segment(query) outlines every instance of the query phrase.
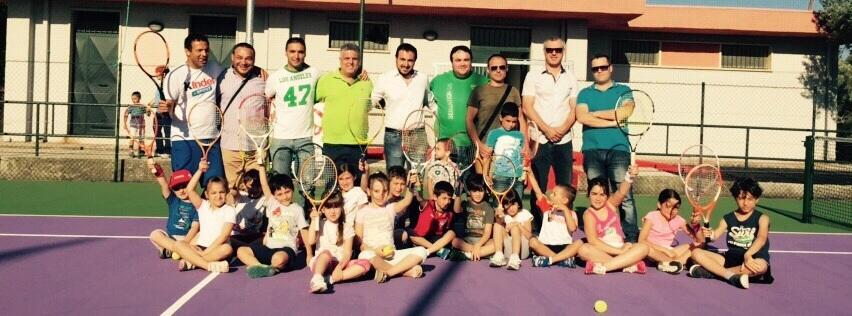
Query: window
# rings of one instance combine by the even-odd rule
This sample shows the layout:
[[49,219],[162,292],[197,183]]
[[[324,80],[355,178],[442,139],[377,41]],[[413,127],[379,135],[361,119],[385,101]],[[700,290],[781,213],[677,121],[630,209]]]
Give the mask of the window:
[[[350,21],[331,21],[329,29],[329,48],[339,48],[348,43],[358,44],[358,23]],[[389,27],[388,23],[364,22],[364,45],[363,50],[384,51],[388,51]]]
[[231,65],[230,54],[232,48],[236,43],[236,31],[237,21],[236,17],[212,16],[190,16],[190,33],[199,33],[207,36],[209,41],[210,54],[209,59],[214,60],[221,65]]
[[618,64],[643,65],[657,65],[660,48],[660,43],[656,41],[617,40],[612,41],[612,53],[613,63]]
[[721,48],[722,52],[722,68],[747,69],[769,69],[769,58],[770,54],[768,46],[748,45],[743,45],[723,44]]

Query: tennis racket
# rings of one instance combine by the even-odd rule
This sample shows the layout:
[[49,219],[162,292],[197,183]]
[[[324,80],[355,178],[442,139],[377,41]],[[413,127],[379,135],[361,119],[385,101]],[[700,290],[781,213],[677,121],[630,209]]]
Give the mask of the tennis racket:
[[328,157],[324,155],[314,155],[302,162],[301,170],[299,171],[298,182],[305,197],[311,204],[315,210],[320,211],[323,204],[337,187],[337,170],[333,161]]
[[193,105],[189,109],[187,119],[189,134],[197,143],[201,149],[202,153],[202,160],[208,161],[208,154],[211,149],[219,139],[221,135],[223,118],[220,108],[215,103],[208,101],[203,101]]
[[[239,106],[239,119],[240,131],[246,135],[251,143],[246,146],[249,151],[255,151],[256,153],[265,152],[270,146],[268,139],[269,135],[272,133],[276,117],[274,105],[262,94],[253,94],[242,99]],[[263,163],[262,155],[256,154],[258,165]]]
[[[470,142],[470,146],[458,146],[454,140],[469,136],[464,132],[459,132],[448,138],[445,143],[450,156],[451,164],[447,166],[450,172],[454,177],[452,181],[450,181],[456,188],[457,195],[460,195],[462,191],[467,192],[467,188],[463,178],[467,171],[471,169],[479,159],[478,154],[478,145],[474,142]],[[464,133],[466,135],[458,135]]]
[[[542,132],[538,128],[537,124],[531,120],[527,120],[528,139],[528,143],[526,144],[528,152],[526,156],[523,157],[523,167],[526,168],[531,166],[532,161],[536,156],[540,145],[539,140],[546,140],[546,138]],[[525,168],[522,179],[527,179],[526,170]]]
[[434,128],[434,114],[427,110],[418,110],[409,114],[406,119],[401,132],[401,150],[405,158],[411,166],[410,173],[416,173],[421,174],[428,163],[434,159],[433,151],[436,144],[437,138]]
[[[723,184],[721,172],[716,166],[709,164],[701,164],[689,171],[684,182],[685,188],[685,192],[690,203],[693,207],[693,211],[698,210],[701,212],[704,227],[709,229],[709,221],[716,203],[720,195]],[[705,240],[705,246],[711,242],[708,236]]]
[[494,155],[489,162],[487,172],[485,175],[486,184],[497,199],[498,206],[502,206],[503,199],[507,193],[513,189],[516,179],[518,178],[517,169],[514,162],[509,157],[502,155]]
[[642,137],[650,128],[653,124],[654,116],[654,105],[653,101],[648,94],[640,90],[632,90],[622,94],[616,102],[614,110],[614,117],[618,127],[629,139],[631,146],[631,165],[635,165],[636,158],[636,149]]
[[375,141],[384,129],[384,122],[385,112],[379,103],[374,103],[369,99],[360,99],[356,100],[349,110],[348,117],[348,128],[356,143],[362,148],[361,161],[366,160],[366,155],[369,148],[373,145]]
[[163,36],[157,32],[153,31],[147,31],[138,35],[134,42],[134,54],[135,60],[140,69],[148,76],[155,85],[159,93],[160,98],[164,98],[163,89],[163,85],[162,78],[164,74],[164,70],[168,67],[170,53],[168,45]]
[[[145,155],[150,164],[154,164],[153,157],[156,147],[156,136],[158,128],[158,121],[156,117],[156,110],[148,105],[139,105],[131,105],[127,110],[128,114],[124,122],[124,127],[130,137],[132,149],[140,148]],[[158,171],[153,167],[150,171],[155,175]]]
[[423,172],[424,178],[424,184],[426,187],[426,191],[430,193],[430,196],[434,194],[433,192],[434,186],[437,182],[445,181],[454,186],[453,182],[457,179],[454,178],[454,174],[444,163],[438,162],[432,162],[425,167]]
[[698,144],[689,147],[681,153],[678,162],[678,173],[681,179],[685,183],[687,174],[695,167],[704,164],[714,165],[716,168],[720,168],[719,160],[718,157],[710,147],[702,144]]

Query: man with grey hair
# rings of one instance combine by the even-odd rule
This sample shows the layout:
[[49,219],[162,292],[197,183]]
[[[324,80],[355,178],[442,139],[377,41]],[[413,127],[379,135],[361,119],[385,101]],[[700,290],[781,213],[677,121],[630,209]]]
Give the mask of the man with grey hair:
[[[557,184],[572,185],[573,151],[572,141],[573,135],[571,129],[576,120],[574,111],[578,92],[578,81],[576,77],[562,66],[565,44],[564,39],[557,37],[552,37],[544,40],[545,69],[541,71],[531,71],[527,74],[524,82],[522,95],[523,111],[527,118],[535,123],[541,133],[533,133],[541,135],[536,139],[530,139],[530,143],[535,142],[539,144],[537,155],[532,158],[532,168],[533,174],[538,182],[544,184],[548,183],[550,169],[553,167]],[[541,227],[541,214],[535,202],[535,196],[532,194],[530,205],[535,218],[534,227]]]
[[354,107],[364,107],[363,115],[366,116],[373,86],[371,82],[359,77],[361,69],[360,48],[353,44],[345,44],[340,49],[340,68],[336,71],[324,74],[318,81],[315,98],[317,102],[325,102],[322,120],[323,138],[323,153],[339,164],[347,164],[351,170],[358,170],[362,150],[355,137],[349,130],[350,120],[357,121],[367,121],[356,115],[350,115],[350,110]]

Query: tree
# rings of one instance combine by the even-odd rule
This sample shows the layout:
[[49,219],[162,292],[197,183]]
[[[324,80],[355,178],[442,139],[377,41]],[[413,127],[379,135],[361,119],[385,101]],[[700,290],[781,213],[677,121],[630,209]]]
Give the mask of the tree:
[[846,0],[821,0],[820,2],[822,7],[820,11],[815,12],[815,19],[818,27],[833,40],[842,45],[852,43],[852,1]]

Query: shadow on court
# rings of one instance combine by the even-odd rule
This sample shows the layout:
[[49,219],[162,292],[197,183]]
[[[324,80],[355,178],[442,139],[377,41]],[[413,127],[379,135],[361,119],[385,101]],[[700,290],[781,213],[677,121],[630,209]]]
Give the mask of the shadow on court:
[[73,239],[35,246],[21,248],[0,252],[0,263],[4,263],[21,257],[25,257],[36,254],[70,246],[83,244],[95,241],[94,239],[86,239],[80,238],[78,239]]
[[[425,275],[426,278],[432,279],[429,285],[418,294],[411,297],[420,297],[416,300],[416,304],[410,305],[402,315],[422,315],[429,314],[430,309],[436,306],[437,299],[443,294],[443,287],[451,281],[458,272],[461,266],[465,262],[457,261],[446,261],[446,270],[439,275],[435,276]],[[434,269],[433,265],[430,271]],[[425,266],[424,267],[424,271],[426,271]]]

